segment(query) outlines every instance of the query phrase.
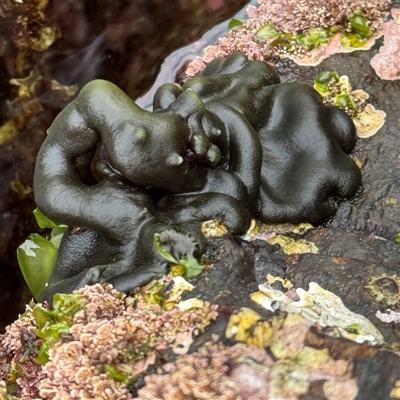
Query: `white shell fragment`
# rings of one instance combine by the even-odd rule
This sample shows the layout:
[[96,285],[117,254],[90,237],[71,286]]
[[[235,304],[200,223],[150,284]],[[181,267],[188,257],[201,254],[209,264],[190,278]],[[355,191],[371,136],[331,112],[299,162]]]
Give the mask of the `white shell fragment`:
[[203,308],[204,304],[204,301],[198,298],[192,298],[182,301],[178,304],[178,308],[182,311],[185,311],[193,309],[199,309]]
[[264,308],[270,311],[274,312],[280,308],[280,301],[271,297],[264,293],[260,291],[256,292],[255,292],[250,295],[251,299]]
[[180,301],[183,292],[187,291],[191,291],[195,288],[194,287],[191,283],[187,282],[183,277],[179,276],[173,278],[174,286],[171,292],[171,293],[166,301],[166,303],[175,304]]
[[324,289],[314,282],[310,282],[308,292],[301,288],[295,289],[299,299],[297,302],[292,300],[282,292],[264,284],[259,285],[259,292],[251,293],[251,299],[272,312],[279,308],[279,309],[286,312],[299,314],[316,324],[322,327],[329,327],[336,328],[332,335],[342,337],[360,343],[368,342],[372,344],[380,344],[384,342],[382,335],[368,319],[347,309],[340,298],[335,294]]

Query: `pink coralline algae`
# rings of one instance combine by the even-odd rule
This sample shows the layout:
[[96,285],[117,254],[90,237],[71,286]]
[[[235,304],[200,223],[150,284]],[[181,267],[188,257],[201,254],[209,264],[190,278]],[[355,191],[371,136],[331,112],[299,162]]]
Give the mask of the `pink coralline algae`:
[[6,380],[9,385],[17,384],[19,388],[16,393],[23,400],[30,400],[38,397],[38,384],[44,376],[41,370],[41,366],[37,364],[36,359],[41,341],[34,333],[37,329],[33,315],[29,311],[29,306],[26,315],[22,316],[11,325],[8,326],[5,333],[0,336],[0,367],[0,380]]
[[[291,356],[281,358],[254,345],[236,344],[230,347],[219,342],[215,343],[207,342],[199,351],[179,357],[174,365],[165,365],[163,373],[150,375],[145,378],[146,386],[139,390],[137,400],[259,400],[274,399],[299,400],[310,390],[310,382],[325,381],[323,391],[327,399],[336,399],[334,392],[340,393],[340,400],[354,400],[358,392],[357,381],[351,377],[352,367],[350,362],[343,360],[332,360],[327,350],[319,350],[311,349],[302,344],[303,353],[298,355],[285,343],[280,342],[276,347],[281,349],[285,348]],[[297,334],[297,330],[293,330],[291,337]]]
[[18,389],[12,393],[22,400],[44,399],[61,400],[99,399],[108,400],[129,400],[133,398],[127,386],[151,365],[155,363],[157,353],[170,349],[181,354],[185,352],[192,341],[192,336],[202,331],[217,315],[217,307],[199,299],[180,300],[179,282],[168,280],[156,283],[167,297],[162,305],[146,300],[146,296],[140,293],[132,298],[113,289],[111,285],[99,285],[87,286],[74,293],[83,296],[86,305],[73,316],[73,322],[68,331],[48,351],[49,361],[42,365],[38,364],[36,360],[41,342],[35,334],[38,326],[31,308],[26,315],[9,326],[5,334],[0,336],[0,362],[4,368],[0,371],[0,381],[6,381],[8,388],[15,385]]
[[381,79],[392,80],[400,79],[400,9],[392,9],[392,14],[393,20],[383,24],[384,45],[380,49],[379,53],[371,59],[371,65],[374,69],[376,73]]
[[145,378],[146,386],[138,392],[137,400],[212,400],[216,399],[225,400],[251,399],[259,400],[268,398],[268,367],[274,363],[271,357],[267,355],[265,351],[254,346],[247,346],[243,344],[237,344],[229,348],[220,343],[207,343],[205,347],[194,353],[180,357],[175,365],[171,366],[168,374],[162,375],[150,375]]
[[383,322],[388,323],[392,323],[392,322],[396,323],[400,323],[400,311],[387,310],[387,313],[382,313],[382,312],[378,310],[375,315],[376,315],[377,318]]
[[[219,39],[217,45],[205,47],[204,56],[195,58],[189,65],[186,71],[186,76],[191,77],[202,71],[211,60],[218,57],[222,58],[238,51],[243,53],[251,60],[264,60],[273,55],[282,58],[288,57],[301,65],[316,65],[332,54],[370,48],[379,36],[383,21],[386,17],[390,1],[386,0],[382,1],[378,0],[369,1],[359,0],[354,1],[344,0],[259,0],[259,8],[252,6],[247,7],[248,18],[244,24],[228,32],[226,36]],[[326,29],[331,27],[341,32],[349,31],[349,23],[347,17],[358,13],[368,19],[368,26],[374,34],[366,41],[363,47],[343,47],[340,43],[340,33],[334,34],[329,42],[321,45],[311,50],[292,42],[290,49],[282,45],[279,40],[269,40],[258,42],[254,41],[254,37],[259,29],[266,24],[273,24],[274,28],[280,32],[297,34],[306,32],[311,28],[322,28]]]

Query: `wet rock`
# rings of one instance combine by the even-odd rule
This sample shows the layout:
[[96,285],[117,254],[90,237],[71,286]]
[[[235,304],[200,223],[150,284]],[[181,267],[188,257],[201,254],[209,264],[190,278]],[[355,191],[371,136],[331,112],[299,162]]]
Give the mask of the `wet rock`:
[[295,287],[301,287],[307,290],[310,282],[315,282],[325,289],[333,292],[341,298],[345,305],[354,312],[364,315],[374,324],[383,335],[387,341],[399,341],[395,333],[392,326],[381,322],[375,315],[376,311],[384,309],[388,306],[383,301],[379,302],[373,292],[366,287],[370,281],[371,277],[378,277],[384,274],[391,275],[396,273],[400,259],[400,247],[396,244],[379,238],[367,237],[358,232],[335,229],[321,228],[308,233],[307,239],[315,242],[320,250],[320,254],[305,254],[299,256],[296,263],[292,263],[289,270],[289,274]]
[[359,393],[355,400],[377,400],[375,399],[387,400],[392,399],[391,392],[395,385],[395,382],[400,379],[399,355],[387,352],[379,352],[371,357],[355,361],[354,370],[354,374],[358,379]]
[[207,258],[213,265],[210,269],[203,273],[198,281],[194,290],[190,292],[190,297],[199,297],[211,302],[216,302],[225,295],[229,293],[232,294],[230,306],[232,310],[244,306],[242,302],[250,302],[249,293],[255,290],[257,286],[255,278],[254,265],[254,261],[252,255],[245,251],[231,238],[226,237],[224,238],[214,238],[210,239],[210,244],[206,253]]

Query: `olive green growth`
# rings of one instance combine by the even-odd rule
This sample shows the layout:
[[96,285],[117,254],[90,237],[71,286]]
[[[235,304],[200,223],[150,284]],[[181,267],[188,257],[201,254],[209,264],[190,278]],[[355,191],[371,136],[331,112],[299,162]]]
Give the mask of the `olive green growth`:
[[38,328],[35,334],[43,340],[37,360],[39,364],[45,364],[48,360],[48,352],[50,348],[54,346],[57,342],[61,340],[63,335],[67,335],[71,326],[72,327],[74,315],[85,307],[86,301],[82,295],[76,294],[56,294],[53,298],[53,309],[50,310],[38,304],[33,310],[33,314]]

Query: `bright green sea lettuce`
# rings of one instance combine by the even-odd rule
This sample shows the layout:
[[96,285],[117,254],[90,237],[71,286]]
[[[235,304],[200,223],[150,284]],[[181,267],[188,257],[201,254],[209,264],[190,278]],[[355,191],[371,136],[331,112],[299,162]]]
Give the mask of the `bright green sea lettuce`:
[[40,305],[36,305],[33,310],[33,314],[35,318],[38,330],[34,333],[43,340],[37,360],[39,364],[45,364],[48,360],[48,352],[50,348],[54,346],[57,342],[61,340],[63,334],[65,335],[69,333],[69,330],[73,323],[74,316],[78,311],[83,309],[86,304],[85,298],[82,295],[74,293],[76,294],[56,294],[53,298],[53,309],[51,310],[45,308]]
[[31,292],[37,301],[46,284],[50,278],[56,259],[57,254],[61,239],[67,227],[51,220],[47,217],[37,208],[33,212],[33,213],[40,228],[44,229],[47,228],[51,229],[50,237],[48,239],[36,233],[32,233],[17,249],[17,256],[18,262],[25,280]]

